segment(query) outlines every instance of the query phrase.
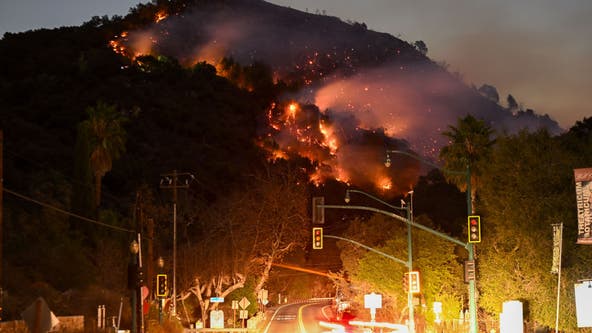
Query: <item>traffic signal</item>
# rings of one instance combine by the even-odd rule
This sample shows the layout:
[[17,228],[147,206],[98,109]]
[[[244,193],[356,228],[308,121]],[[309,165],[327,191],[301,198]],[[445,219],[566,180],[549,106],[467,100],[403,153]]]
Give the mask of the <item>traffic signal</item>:
[[405,272],[403,282],[404,290],[409,293],[419,293],[420,291],[419,271],[411,271],[409,272]]
[[161,297],[166,297],[167,295],[167,275],[165,274],[159,274],[157,275],[156,288],[156,296]]
[[313,249],[322,249],[323,247],[323,228],[321,227],[313,227],[313,234],[312,232],[313,240]]
[[471,243],[480,243],[481,241],[481,233],[480,220],[480,216],[476,215],[470,215],[472,216],[468,216],[468,242]]
[[409,274],[410,273],[406,272],[403,277],[403,290],[406,292],[410,291],[409,290]]
[[420,291],[419,271],[412,271],[410,272],[409,273],[409,292],[412,293],[419,293]]

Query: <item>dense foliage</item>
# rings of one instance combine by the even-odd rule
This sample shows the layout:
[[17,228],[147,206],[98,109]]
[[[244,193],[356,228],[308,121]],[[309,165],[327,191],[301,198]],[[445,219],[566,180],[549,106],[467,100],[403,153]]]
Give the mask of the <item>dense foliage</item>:
[[[478,299],[480,324],[484,329],[487,323],[498,320],[504,302],[515,299],[523,302],[525,320],[529,329],[555,327],[557,287],[557,275],[551,273],[553,247],[552,224],[563,223],[563,243],[560,316],[560,328],[567,332],[577,332],[574,285],[578,280],[590,278],[592,258],[585,245],[576,245],[577,225],[573,169],[592,166],[591,120],[587,117],[561,136],[552,137],[544,130],[532,133],[524,132],[514,135],[498,135],[494,143],[489,146],[486,157],[475,160],[479,175],[474,211],[482,217],[482,242],[476,245]],[[416,230],[413,239],[414,267],[422,272],[421,304],[429,306],[435,299],[444,303],[443,321],[458,318],[458,310],[468,306],[461,299],[464,292],[458,289],[461,285],[462,261],[466,259],[466,251],[454,251],[454,244]],[[385,317],[404,317],[406,294],[402,292],[400,281],[406,267],[384,257],[343,243],[342,254],[346,276],[350,276],[352,284],[359,288],[351,297],[358,300],[365,292],[380,291],[386,295]],[[405,230],[397,221],[378,216],[351,224],[348,234],[351,238],[405,260],[407,254]],[[433,170],[428,177],[422,177],[415,192],[430,197],[430,201],[439,201],[437,175]],[[462,241],[466,238],[466,229],[459,232],[466,224],[466,218],[462,212],[452,215],[458,228],[440,224],[448,234]],[[438,229],[426,216],[434,216],[428,211],[416,211],[420,223]],[[416,321],[434,314],[419,306]]]

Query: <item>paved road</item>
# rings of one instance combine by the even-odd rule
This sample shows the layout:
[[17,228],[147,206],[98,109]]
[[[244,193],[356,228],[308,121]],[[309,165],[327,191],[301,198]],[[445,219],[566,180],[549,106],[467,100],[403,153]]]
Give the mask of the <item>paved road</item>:
[[326,330],[319,326],[319,321],[329,321],[331,316],[330,301],[323,300],[313,301],[305,303],[286,304],[277,308],[270,320],[263,333],[320,333]]

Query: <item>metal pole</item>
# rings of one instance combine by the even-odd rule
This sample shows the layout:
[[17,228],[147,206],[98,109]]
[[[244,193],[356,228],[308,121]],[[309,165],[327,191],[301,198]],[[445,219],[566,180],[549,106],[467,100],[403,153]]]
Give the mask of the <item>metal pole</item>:
[[177,223],[176,219],[177,213],[176,214],[177,208],[177,194],[176,179],[177,181],[176,173],[175,169],[174,183],[175,182],[174,192],[173,215],[173,267],[172,296],[173,300],[172,307],[172,315],[176,317],[176,308],[177,310],[176,301],[176,268],[177,246]]
[[[132,320],[131,333],[137,333],[137,289],[136,285],[137,281],[137,273],[134,268],[133,284],[131,292],[131,302],[132,316]],[[136,253],[132,253],[132,266],[136,268],[137,262]]]
[[[178,173],[177,170],[173,170],[173,172],[169,174],[160,175],[168,182],[165,184],[163,183],[163,179],[161,179],[161,184],[160,188],[173,190],[173,265],[172,288],[172,300],[171,313],[174,317],[176,314],[176,274],[177,240],[177,193],[178,188],[189,188],[189,184],[190,180],[195,178],[192,174],[188,173]],[[185,184],[178,185],[178,180],[179,176],[185,178]]]
[[[404,263],[408,269],[408,277],[410,277],[413,269],[412,235],[413,213],[413,191],[409,191],[408,194],[410,194],[410,204],[409,208],[397,207],[386,202],[374,196],[362,191],[348,189],[346,192],[346,196],[345,200],[348,204],[350,200],[349,194],[350,192],[355,193],[359,193],[364,195],[389,207],[397,210],[401,210],[406,212],[406,220],[411,223],[406,223],[408,228],[407,236],[408,250],[408,258],[406,263]],[[410,291],[410,287],[406,291],[408,295],[407,299],[408,305],[408,324],[410,333],[415,333],[414,311],[413,300],[413,295]]]
[[[477,333],[478,331],[477,303],[476,298],[476,276],[475,279],[469,280],[469,303],[470,325],[470,333]],[[467,166],[466,173],[466,184],[467,206],[467,216],[471,215],[473,214],[472,203],[471,175],[470,166]],[[475,250],[473,245],[475,244],[469,243],[467,248],[468,250],[468,261],[475,261],[474,254]]]
[[[414,311],[413,298],[413,294],[410,287],[407,291],[408,295],[408,302],[409,324],[409,329],[410,333],[415,333]],[[413,270],[412,253],[412,235],[411,224],[407,224],[408,252],[408,271],[409,273],[408,278],[411,279],[411,271]],[[411,196],[410,201],[410,206],[408,211],[407,209],[407,219],[413,223],[413,191],[408,192]],[[411,281],[408,281],[408,285],[411,286]]]
[[[449,174],[462,175],[466,175],[467,214],[468,216],[473,214],[472,204],[471,177],[470,165],[467,165],[466,171],[448,170],[450,169],[443,168],[414,154],[405,151],[395,150],[386,150],[387,158],[385,164],[385,166],[389,167],[391,162],[389,155],[391,153],[400,154],[411,157],[428,165],[443,171],[444,172]],[[478,333],[477,317],[476,282],[476,277],[475,280],[469,280],[469,303],[470,325],[470,333]],[[465,246],[468,251],[468,260],[473,262],[475,255],[474,244],[469,243]],[[450,240],[448,237],[443,237],[445,238]]]
[[[138,314],[140,318],[140,333],[144,333],[144,320],[143,307],[142,286],[142,282],[139,278],[138,293]],[[142,253],[141,233],[137,233],[138,249],[138,276],[143,276]]]
[[0,128],[0,321],[2,318],[2,310],[4,306],[3,301],[3,277],[4,273],[3,268],[3,249],[4,245],[3,238],[3,190],[4,192],[3,183],[3,137],[3,132]]

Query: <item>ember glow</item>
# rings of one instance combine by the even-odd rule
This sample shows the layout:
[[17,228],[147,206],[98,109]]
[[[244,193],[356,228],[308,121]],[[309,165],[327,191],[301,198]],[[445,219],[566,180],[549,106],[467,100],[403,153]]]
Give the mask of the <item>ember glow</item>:
[[[411,149],[428,158],[436,158],[441,147],[448,143],[440,133],[469,112],[502,130],[514,131],[528,126],[531,118],[524,118],[518,126],[506,126],[516,122],[516,117],[489,102],[484,104],[479,95],[445,70],[419,55],[411,45],[396,38],[368,30],[362,25],[341,22],[337,19],[304,13],[282,7],[258,8],[268,4],[238,1],[228,6],[213,2],[179,14],[167,16],[165,12],[156,14],[154,25],[145,29],[123,33],[110,42],[114,51],[133,59],[141,55],[165,54],[188,66],[204,61],[216,67],[218,75],[231,79],[241,88],[252,91],[243,79],[230,75],[221,63],[229,58],[246,67],[259,60],[270,66],[275,80],[302,87],[300,92],[271,101],[264,132],[258,140],[259,145],[269,152],[269,160],[305,157],[312,163],[311,180],[319,184],[330,178],[360,186],[371,184],[377,189],[397,193],[405,193],[418,177],[419,167],[416,162],[405,161],[395,166],[397,171],[386,169],[383,164],[385,148],[405,150]],[[388,172],[396,172],[395,178]]]
[[167,18],[168,15],[164,11],[160,11],[156,14],[155,21],[157,23]]
[[[418,175],[418,165],[402,163],[397,169],[401,181],[395,186],[389,173],[393,171],[383,166],[384,152],[384,146],[375,144],[375,142],[392,142],[380,131],[368,131],[359,128],[354,120],[350,118],[335,123],[331,116],[322,112],[314,105],[299,104],[293,101],[283,103],[273,104],[268,111],[268,118],[269,124],[268,131],[259,142],[259,145],[268,151],[270,160],[283,159],[302,157],[309,159],[313,165],[310,177],[311,182],[320,185],[330,178],[348,184],[372,187],[386,194],[398,194],[409,188],[410,178],[415,179]],[[391,141],[404,147],[403,143]]]

